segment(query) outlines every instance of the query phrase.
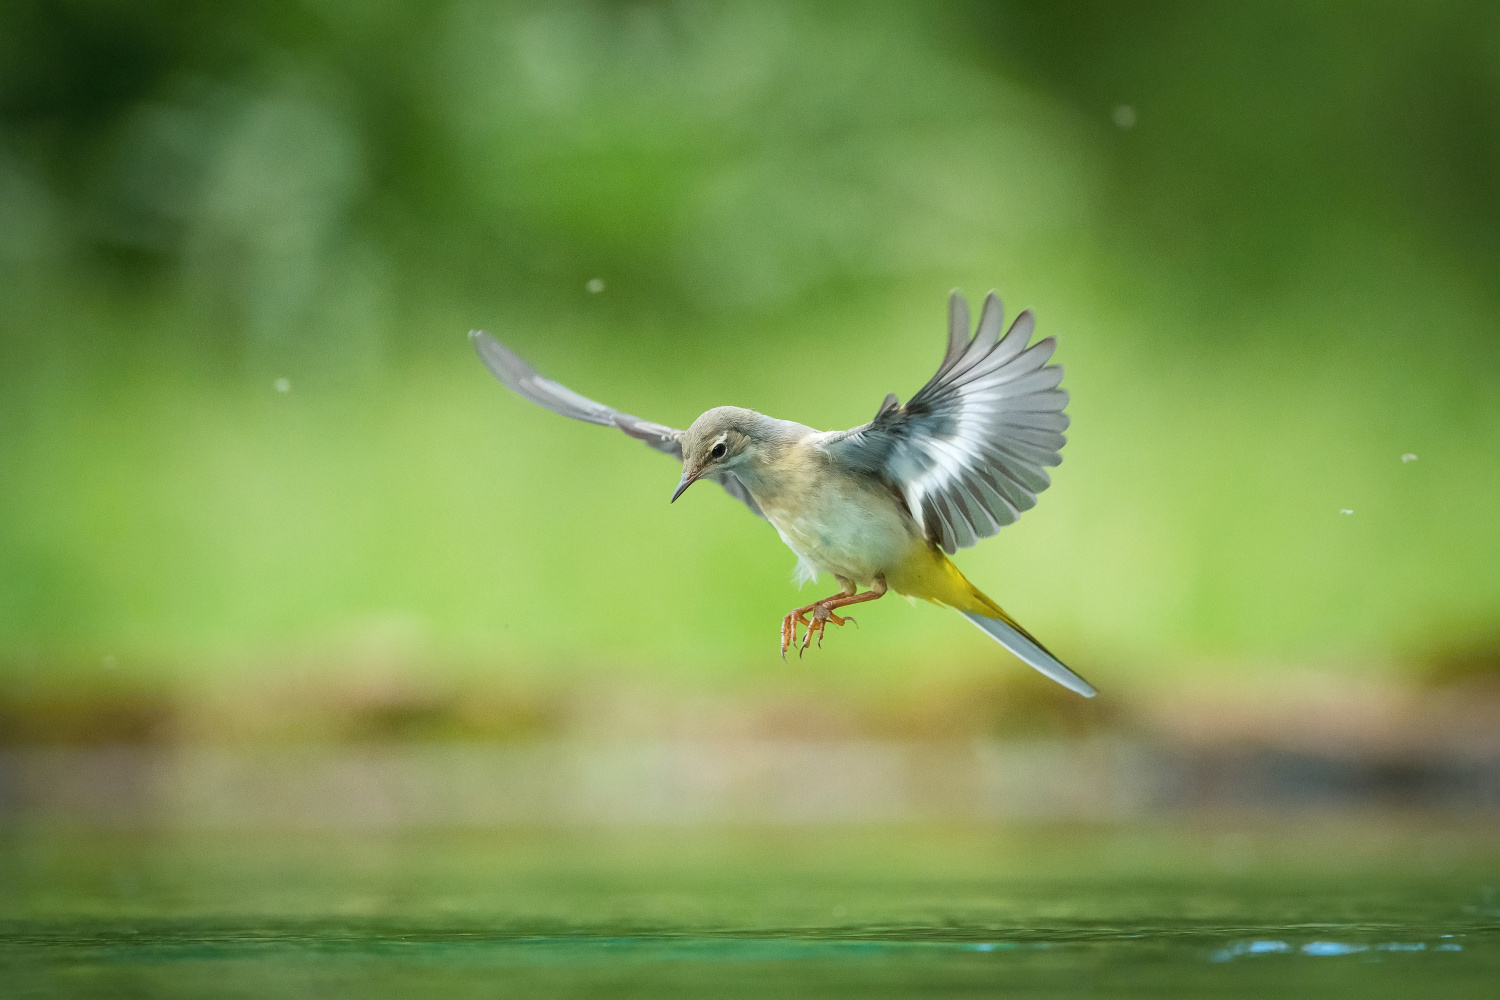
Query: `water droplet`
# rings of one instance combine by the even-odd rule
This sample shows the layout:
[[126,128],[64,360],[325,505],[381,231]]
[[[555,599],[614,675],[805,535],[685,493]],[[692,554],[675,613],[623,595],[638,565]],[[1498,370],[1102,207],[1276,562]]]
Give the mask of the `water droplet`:
[[604,290],[605,284],[603,280],[599,278],[592,278],[586,284],[586,289],[589,294],[599,294]]
[[1341,509],[1339,514],[1346,515],[1351,515],[1355,512],[1351,509]]
[[102,668],[106,670],[113,670],[117,668],[118,664],[117,657],[113,654],[107,654],[103,656],[101,663]]
[[280,393],[287,393],[290,389],[290,381],[285,377],[276,379],[273,385],[275,390]]
[[1416,461],[1419,457],[1414,453],[1406,453],[1401,456],[1401,462],[1404,464],[1412,461]]
[[1134,127],[1137,121],[1137,113],[1133,106],[1126,104],[1122,104],[1115,107],[1112,112],[1112,120],[1120,129],[1129,129]]

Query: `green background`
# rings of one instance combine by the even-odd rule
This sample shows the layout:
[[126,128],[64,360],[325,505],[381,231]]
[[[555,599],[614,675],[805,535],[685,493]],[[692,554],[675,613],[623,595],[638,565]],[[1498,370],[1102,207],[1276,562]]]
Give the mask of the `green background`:
[[[979,298],[992,286],[1059,340],[1074,427],[1053,487],[1019,524],[958,559],[968,576],[1101,685],[1301,664],[1360,671],[1417,670],[1441,655],[1500,647],[1500,16],[1492,4],[961,4],[915,5],[492,4],[12,2],[0,9],[0,665],[6,685],[399,669],[490,678],[565,677],[576,669],[682,683],[784,672],[773,642],[780,614],[815,595],[789,586],[793,558],[768,526],[710,488],[667,506],[677,469],[625,437],[555,417],[508,394],[478,364],[464,334],[485,327],[564,384],[629,412],[682,427],[707,407],[732,402],[829,429],[865,422],[889,390],[907,399],[937,366],[950,287]],[[887,599],[831,639],[810,670],[840,682],[994,670],[1000,653],[950,614]]]

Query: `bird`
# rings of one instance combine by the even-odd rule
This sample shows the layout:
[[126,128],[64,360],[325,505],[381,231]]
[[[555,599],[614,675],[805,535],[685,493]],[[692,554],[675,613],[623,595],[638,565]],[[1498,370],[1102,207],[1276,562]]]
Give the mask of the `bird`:
[[669,501],[674,503],[698,480],[711,480],[771,525],[797,557],[794,581],[804,585],[826,572],[839,583],[840,592],[789,612],[781,621],[781,656],[794,646],[802,656],[815,636],[821,648],[826,627],[855,621],[841,611],[892,592],[952,608],[1029,666],[1085,698],[1098,692],[963,575],[950,557],[1014,522],[1052,482],[1046,468],[1059,465],[1069,421],[1062,366],[1049,364],[1057,342],[1050,336],[1031,344],[1035,317],[1026,309],[1002,332],[1005,311],[997,293],[988,293],[973,331],[967,299],[957,289],[949,295],[946,349],[936,373],[903,405],[895,394],[888,394],[869,423],[843,431],[824,431],[736,406],[711,407],[683,430],[655,423],[593,401],[543,376],[498,340],[479,329],[469,335],[486,368],[509,389],[556,414],[621,431],[680,461],[684,469]]

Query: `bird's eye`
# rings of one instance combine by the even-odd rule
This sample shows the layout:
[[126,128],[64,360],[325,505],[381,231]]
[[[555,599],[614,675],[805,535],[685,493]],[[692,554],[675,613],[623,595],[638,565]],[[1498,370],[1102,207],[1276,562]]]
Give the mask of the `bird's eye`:
[[719,459],[724,457],[727,451],[726,444],[722,441],[715,444],[711,451],[711,457],[715,459]]

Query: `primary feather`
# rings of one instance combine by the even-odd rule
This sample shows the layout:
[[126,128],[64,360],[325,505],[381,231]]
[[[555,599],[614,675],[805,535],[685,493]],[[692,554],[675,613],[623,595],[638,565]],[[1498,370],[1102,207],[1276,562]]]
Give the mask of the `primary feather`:
[[[682,437],[683,431],[626,414],[576,393],[559,383],[544,377],[517,355],[484,331],[473,330],[469,335],[481,359],[493,375],[509,388],[525,398],[557,414],[598,425],[615,427],[658,451],[682,461],[683,456]],[[743,503],[757,516],[764,516],[753,498],[733,474],[721,473],[704,476],[720,484],[731,496]]]
[[970,337],[968,303],[956,292],[950,297],[948,347],[936,374],[903,406],[895,406],[890,396],[870,423],[829,437],[824,446],[849,463],[881,477],[898,489],[928,538],[951,554],[995,533],[1035,505],[1037,495],[1051,484],[1046,468],[1058,465],[1068,423],[1066,390],[1059,389],[1063,368],[1048,364],[1056,345],[1050,337],[1028,346],[1035,324],[1030,311],[1021,312],[1002,338],[1003,306],[993,292],[986,298],[977,328]]

